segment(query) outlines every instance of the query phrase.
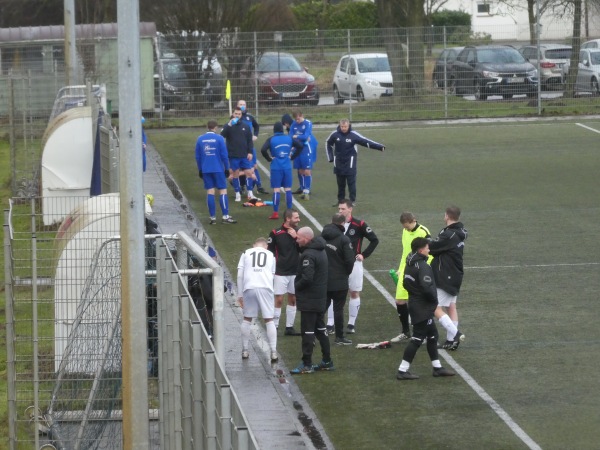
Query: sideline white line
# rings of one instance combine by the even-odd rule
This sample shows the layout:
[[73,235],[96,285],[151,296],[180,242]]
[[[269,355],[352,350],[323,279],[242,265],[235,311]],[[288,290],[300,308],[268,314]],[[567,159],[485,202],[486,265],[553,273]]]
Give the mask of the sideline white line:
[[541,450],[541,447],[533,440],[527,434],[510,416],[477,382],[444,350],[440,350],[439,352],[449,364],[467,383],[492,409],[506,424],[531,450]]
[[[446,351],[442,350],[439,353],[445,360],[465,381],[490,407],[507,425],[531,450],[541,450],[541,448],[536,442],[532,440],[496,401],[490,396],[485,391]],[[395,298],[364,268],[364,275],[391,305],[395,307]],[[320,232],[323,227],[295,198],[293,203]],[[258,161],[259,167],[269,176],[269,171]]]
[[580,123],[576,123],[576,125],[588,130],[593,131],[591,132],[599,133],[600,135],[600,130],[595,129],[591,127],[584,125]]

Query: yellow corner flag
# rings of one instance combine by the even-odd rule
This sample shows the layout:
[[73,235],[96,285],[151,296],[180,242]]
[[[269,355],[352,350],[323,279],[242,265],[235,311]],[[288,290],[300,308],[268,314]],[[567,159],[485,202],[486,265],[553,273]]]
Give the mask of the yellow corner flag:
[[226,98],[228,101],[231,97],[231,87],[230,80],[227,80],[226,87]]

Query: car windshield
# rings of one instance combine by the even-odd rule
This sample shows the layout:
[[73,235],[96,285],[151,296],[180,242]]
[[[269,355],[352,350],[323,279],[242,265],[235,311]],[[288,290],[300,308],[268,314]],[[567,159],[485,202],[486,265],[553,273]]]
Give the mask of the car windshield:
[[516,50],[512,48],[495,48],[491,49],[480,49],[478,52],[478,62],[482,63],[501,64],[518,63],[522,63],[526,62],[523,56]]
[[291,72],[302,72],[303,70],[299,63],[293,56],[289,55],[281,54],[279,58],[279,64],[277,54],[270,54],[262,56],[258,64],[257,70],[260,72],[276,72],[280,71]]
[[183,67],[180,62],[170,62],[168,63],[164,63],[164,74],[166,80],[176,80],[185,79],[186,77]]
[[571,53],[571,49],[566,48],[568,49],[554,49],[546,50],[545,55],[546,59],[570,59]]
[[379,72],[389,72],[390,70],[389,62],[387,56],[385,57],[379,57],[361,58],[357,59],[358,66],[358,70],[360,73]]

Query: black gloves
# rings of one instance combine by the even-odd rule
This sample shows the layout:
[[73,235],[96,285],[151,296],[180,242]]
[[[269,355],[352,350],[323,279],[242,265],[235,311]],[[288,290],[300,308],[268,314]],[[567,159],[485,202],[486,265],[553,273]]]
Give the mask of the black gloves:
[[203,175],[202,171],[199,170],[198,174],[200,179],[203,179]]
[[230,175],[230,171],[229,169],[225,169],[224,174],[227,179]]

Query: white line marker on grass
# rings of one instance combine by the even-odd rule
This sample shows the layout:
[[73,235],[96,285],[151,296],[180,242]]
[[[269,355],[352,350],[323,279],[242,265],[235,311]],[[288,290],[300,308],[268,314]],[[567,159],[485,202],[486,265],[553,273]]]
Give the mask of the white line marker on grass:
[[[503,409],[457,362],[445,351],[441,349],[440,354],[446,361],[491,408],[524,443],[532,450],[541,450],[541,447],[526,434]],[[364,268],[364,275],[369,281],[382,295],[391,305],[395,307],[395,298]],[[323,227],[301,204],[294,199],[294,203],[300,212],[321,232]],[[257,163],[266,174],[270,173],[261,163]]]
[[600,130],[595,129],[591,127],[584,125],[580,123],[576,123],[576,125],[588,130],[589,130],[596,133],[600,134]]

